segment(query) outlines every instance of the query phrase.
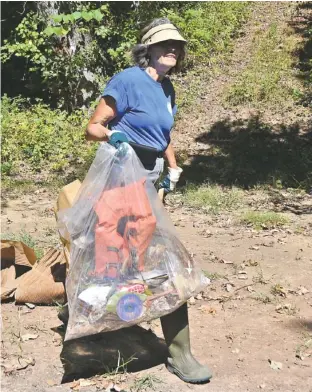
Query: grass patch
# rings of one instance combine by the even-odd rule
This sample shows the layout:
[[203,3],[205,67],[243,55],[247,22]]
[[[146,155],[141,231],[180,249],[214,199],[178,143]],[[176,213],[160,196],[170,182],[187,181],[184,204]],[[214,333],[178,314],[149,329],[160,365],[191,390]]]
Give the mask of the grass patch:
[[55,191],[61,188],[70,182],[66,178],[60,177],[53,177],[47,181],[36,182],[32,180],[15,179],[15,178],[6,177],[2,179],[1,185],[2,187],[2,192],[5,194],[17,193],[19,195],[26,194],[34,192],[39,189],[46,188],[51,191]]
[[192,207],[201,208],[210,213],[216,214],[222,211],[227,211],[232,210],[242,204],[243,200],[244,192],[236,188],[223,189],[219,186],[205,184],[198,187],[193,185],[186,188],[184,195],[186,203]]
[[250,62],[226,93],[225,100],[234,105],[237,105],[249,103],[258,104],[266,102],[271,102],[275,104],[282,104],[286,100],[293,99],[293,92],[295,87],[291,81],[293,70],[292,64],[294,60],[292,54],[296,46],[296,40],[294,34],[288,29],[282,25],[281,26],[276,23],[272,23],[266,31],[259,30],[254,38],[252,58]]
[[12,233],[2,233],[1,236],[1,240],[20,241],[22,242],[29,247],[33,249],[38,260],[42,257],[43,257],[44,253],[43,249],[37,246],[37,242],[36,241],[31,235],[26,232],[22,230],[20,232],[16,234]]
[[225,278],[227,276],[225,275],[219,274],[218,272],[210,273],[212,272],[204,271],[204,275],[212,281]]
[[250,211],[252,212],[247,212],[242,215],[241,219],[241,223],[249,225],[258,230],[265,229],[269,229],[285,225],[285,224],[289,223],[289,219],[283,215],[273,212],[258,212]]
[[131,388],[131,391],[135,392],[154,391],[157,389],[157,384],[160,384],[164,382],[160,379],[160,378],[153,374],[147,374],[135,380]]

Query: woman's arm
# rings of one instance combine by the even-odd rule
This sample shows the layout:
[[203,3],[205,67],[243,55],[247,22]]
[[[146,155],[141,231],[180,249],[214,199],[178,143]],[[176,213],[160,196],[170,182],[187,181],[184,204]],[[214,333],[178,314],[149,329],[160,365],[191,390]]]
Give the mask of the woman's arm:
[[116,106],[114,98],[109,96],[105,96],[105,97],[101,99],[94,113],[88,123],[85,135],[86,139],[90,141],[107,141],[108,139],[109,129],[105,127],[110,121],[116,117]]
[[165,155],[168,161],[169,167],[174,169],[178,168],[176,161],[174,149],[171,142],[170,142],[165,152]]

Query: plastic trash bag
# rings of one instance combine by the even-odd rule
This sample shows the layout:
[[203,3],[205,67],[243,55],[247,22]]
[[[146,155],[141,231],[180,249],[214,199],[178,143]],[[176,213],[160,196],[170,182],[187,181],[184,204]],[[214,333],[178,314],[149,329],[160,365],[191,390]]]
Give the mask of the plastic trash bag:
[[209,281],[195,264],[183,245],[179,240],[173,225],[160,201],[153,183],[148,178],[148,173],[144,168],[130,145],[123,143],[118,150],[106,143],[102,143],[83,183],[72,207],[58,213],[58,219],[61,235],[71,243],[70,264],[66,287],[69,309],[69,319],[65,339],[68,340],[84,336],[126,327],[166,315],[181,306],[186,300],[200,292]]

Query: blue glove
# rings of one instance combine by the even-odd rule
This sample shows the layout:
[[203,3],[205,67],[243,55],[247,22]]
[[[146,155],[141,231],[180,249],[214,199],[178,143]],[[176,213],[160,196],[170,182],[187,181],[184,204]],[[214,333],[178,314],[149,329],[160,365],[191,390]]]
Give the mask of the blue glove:
[[159,184],[158,188],[164,190],[165,195],[169,193],[170,191],[171,193],[170,186],[170,182],[169,173],[168,176],[167,174]]
[[117,131],[112,131],[109,135],[109,139],[108,143],[117,149],[118,149],[121,144],[124,143],[129,143],[129,141],[127,137],[123,132]]
[[159,184],[159,189],[164,189],[164,193],[165,195],[175,190],[176,185],[179,180],[181,174],[183,170],[179,167],[175,168],[170,168],[169,166],[168,171],[169,172]]

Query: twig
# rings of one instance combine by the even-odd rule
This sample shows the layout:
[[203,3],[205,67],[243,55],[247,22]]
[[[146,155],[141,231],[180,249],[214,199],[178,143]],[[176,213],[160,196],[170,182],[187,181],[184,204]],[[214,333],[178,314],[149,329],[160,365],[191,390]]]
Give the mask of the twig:
[[16,11],[18,14],[23,15],[25,11],[27,1],[25,1],[23,5],[23,11],[21,12]]

